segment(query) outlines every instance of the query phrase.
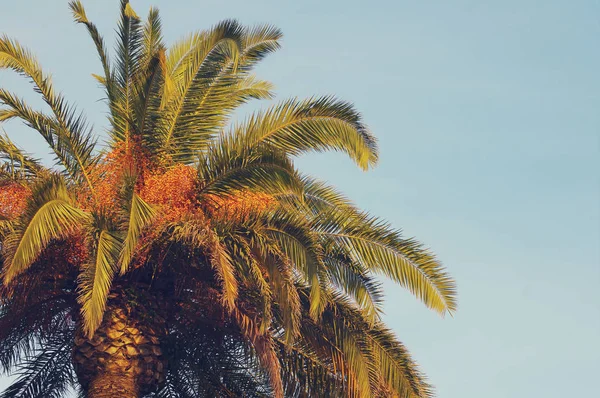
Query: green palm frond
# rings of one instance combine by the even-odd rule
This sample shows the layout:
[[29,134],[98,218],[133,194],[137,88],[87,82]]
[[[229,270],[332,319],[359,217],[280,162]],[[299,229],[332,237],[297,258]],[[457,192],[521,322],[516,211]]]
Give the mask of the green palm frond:
[[25,212],[15,227],[15,231],[5,238],[2,249],[4,260],[4,283],[7,284],[18,275],[25,271],[34,261],[51,240],[64,236],[89,219],[88,214],[73,206],[73,202],[68,192],[64,180],[58,176],[52,176],[35,186]]
[[41,164],[38,159],[36,159],[24,151],[11,141],[7,135],[0,135],[0,160],[4,161],[5,167],[0,166],[1,169],[11,176],[12,179],[22,179],[35,177],[42,174],[47,171]]
[[352,260],[362,264],[371,271],[381,273],[410,290],[430,308],[443,315],[447,312],[451,313],[456,310],[456,291],[454,283],[434,256],[419,243],[414,240],[402,238],[400,232],[391,228],[388,224],[376,218],[345,209],[340,210],[332,208],[328,214],[322,214],[314,219],[314,228],[324,238],[330,240],[351,254]]
[[242,44],[243,52],[239,63],[239,67],[245,70],[250,70],[260,61],[270,54],[278,50],[281,46],[280,42],[283,36],[282,31],[277,27],[270,25],[259,25],[245,30],[243,37]]
[[127,272],[131,261],[134,257],[138,242],[143,230],[150,224],[156,212],[151,206],[144,201],[134,192],[132,192],[130,202],[128,202],[129,211],[125,236],[122,249],[119,256],[119,267],[121,275]]
[[232,101],[235,108],[242,103],[249,99],[272,99],[274,96],[273,91],[274,87],[272,83],[263,80],[259,80],[253,75],[249,75],[234,86],[235,90],[232,95],[232,99],[234,100],[238,99],[240,103]]
[[239,28],[237,40],[238,49],[227,46],[222,50],[217,51],[205,61],[196,77],[199,84],[195,87],[191,87],[186,97],[183,111],[188,113],[181,115],[178,126],[186,130],[192,129],[192,134],[202,136],[200,140],[191,140],[187,137],[185,142],[180,142],[176,148],[180,161],[187,162],[200,152],[206,150],[207,138],[214,136],[221,132],[233,111],[248,100],[253,98],[260,99],[272,97],[272,86],[269,82],[259,81],[249,74],[256,63],[269,53],[277,49],[279,45],[278,41],[281,35],[278,29],[267,26],[260,26],[253,29]]
[[[61,159],[71,175],[81,177],[93,192],[93,189],[89,174],[94,161],[93,153],[95,145],[84,117],[66,103],[65,99],[54,90],[49,76],[45,75],[37,61],[28,50],[15,41],[3,36],[0,40],[0,69],[8,68],[30,79],[34,83],[36,90],[40,92],[43,98],[54,114],[56,122],[54,134],[56,135],[58,151],[63,152],[64,159]],[[54,147],[52,149],[57,152]]]
[[105,86],[108,98],[112,102],[115,98],[114,77],[111,68],[108,52],[103,39],[98,30],[95,24],[89,21],[82,3],[78,0],[73,0],[68,4],[71,10],[75,21],[85,25],[89,34],[93,41],[100,59],[103,70],[104,76],[97,76],[100,83]]
[[342,296],[336,296],[332,303],[331,321],[334,329],[341,331],[342,338],[350,338],[360,342],[361,347],[367,354],[367,362],[371,376],[371,390],[376,391],[386,391],[393,396],[412,398],[428,398],[433,396],[432,388],[426,381],[408,352],[390,330],[386,328],[379,322],[372,326],[368,325],[366,320],[361,313],[354,308],[351,303]]
[[375,327],[370,329],[367,335],[375,365],[378,374],[382,375],[387,389],[393,391],[397,397],[408,397],[412,398],[433,397],[433,390],[429,384],[425,381],[424,377],[417,368],[408,351],[396,338],[392,332],[379,324]]
[[[284,328],[284,338],[286,342],[292,342],[299,334],[299,324],[301,320],[301,307],[300,298],[296,286],[296,281],[297,277],[289,258],[285,256],[277,246],[268,242],[268,240],[256,234],[251,241],[253,257],[261,268],[265,270],[268,277],[270,286],[269,291],[273,293],[279,315],[282,320],[282,324]],[[270,308],[268,313],[263,314],[263,317],[271,315]]]
[[54,153],[58,162],[64,167],[67,173],[76,179],[83,175],[84,179],[89,177],[89,170],[82,175],[83,165],[89,169],[96,163],[92,152],[94,148],[94,144],[90,136],[79,142],[73,142],[56,119],[34,110],[15,95],[5,90],[0,89],[0,105],[5,105],[9,109],[0,109],[0,122],[7,121],[14,118],[19,118],[28,126],[40,133]]
[[[310,315],[317,320],[323,310],[327,301],[326,288],[327,279],[325,273],[322,250],[317,240],[317,236],[310,230],[308,222],[302,214],[286,208],[280,208],[264,214],[260,225],[255,227],[258,234],[264,234],[268,239],[276,244],[275,248],[271,249],[273,255],[280,257],[282,262],[289,262],[294,269],[294,273],[299,276],[302,282],[310,287]],[[261,244],[266,248],[270,247],[266,242]]]
[[198,173],[203,185],[200,189],[199,195],[216,194],[225,196],[233,194],[241,190],[259,191],[268,193],[295,192],[301,191],[301,183],[291,163],[284,155],[273,150],[264,150],[260,147],[248,148],[244,142],[238,142],[232,137],[224,137],[209,147],[206,154],[200,161],[198,167]]
[[284,398],[284,393],[283,382],[281,376],[281,366],[275,351],[275,344],[269,330],[262,334],[258,325],[248,316],[237,309],[233,311],[233,317],[242,331],[244,336],[251,344],[255,352],[261,367],[268,376],[269,382],[273,390],[273,394],[275,398]]
[[0,398],[62,398],[74,382],[75,378],[74,371],[71,361],[71,349],[72,343],[70,334],[64,332],[58,334],[51,339],[44,341],[19,367],[17,371],[19,377],[0,394]]
[[0,239],[6,239],[6,237],[14,233],[15,233],[15,226],[16,222],[14,220],[10,220],[0,216]]
[[[322,355],[312,349],[311,345],[303,341],[297,341],[292,345],[278,338],[277,342],[279,346],[278,354],[284,370],[283,377],[286,392],[286,396],[293,397],[301,397],[324,396],[334,398],[341,398],[350,396],[341,369],[335,367],[331,359],[331,355]],[[319,343],[320,351],[324,351],[323,347],[328,345],[329,343],[323,341]]]
[[159,138],[155,131],[161,103],[161,97],[166,71],[165,48],[162,41],[162,28],[158,11],[152,7],[144,26],[132,10],[122,15],[119,47],[119,83],[118,98],[110,103],[112,110],[113,138],[115,142],[128,140],[135,136],[140,137],[145,147],[153,149],[155,153]]
[[344,209],[355,208],[355,206],[346,196],[324,182],[307,176],[302,176],[304,190],[303,195],[304,202],[309,205],[309,208],[314,212],[318,214],[333,208]]
[[117,270],[117,262],[119,258],[119,254],[122,250],[123,242],[117,234],[106,229],[105,221],[100,218],[96,220],[97,228],[100,228],[94,233],[98,236],[93,244],[93,257],[90,263],[85,266],[80,276],[79,281],[80,294],[78,300],[81,305],[81,311],[83,319],[83,327],[87,335],[91,337],[102,321],[111,285]]
[[22,296],[17,298],[10,298],[0,294],[0,374],[6,375],[20,363],[33,356],[40,341],[44,336],[51,336],[57,325],[62,325],[73,303],[69,298],[63,295],[58,296],[45,292],[43,296],[22,304]]
[[323,260],[333,288],[353,299],[357,305],[364,313],[365,318],[372,324],[380,320],[380,316],[383,311],[383,293],[381,283],[370,275],[368,271],[362,265],[351,260],[350,256],[340,253],[334,253],[326,252]]
[[160,136],[155,132],[159,128],[158,124],[161,102],[161,92],[165,77],[165,49],[160,47],[150,60],[147,67],[138,76],[135,84],[133,88],[134,92],[132,126],[132,135],[139,137],[142,145],[152,153],[159,153],[161,143]]
[[222,293],[222,301],[224,308],[231,310],[235,307],[235,303],[238,296],[238,283],[235,266],[230,248],[224,241],[223,234],[216,233],[214,229],[209,226],[204,218],[195,217],[193,218],[187,218],[179,222],[171,224],[166,230],[171,240],[183,244],[194,253],[202,253],[208,257],[208,261],[210,266],[216,274],[216,278],[221,285]]
[[349,103],[340,101],[330,96],[302,101],[292,99],[270,108],[266,111],[255,114],[246,122],[234,129],[232,135],[241,136],[249,142],[255,144],[267,144],[284,152],[291,155],[299,155],[306,152],[332,150],[345,152],[362,168],[366,170],[377,162],[378,156],[376,139],[371,134],[363,123],[360,116]]
[[215,234],[211,234],[211,237],[208,243],[209,251],[209,260],[212,267],[215,271],[222,285],[222,299],[225,308],[231,311],[235,308],[235,302],[238,296],[238,285],[235,271],[231,256],[226,247]]
[[164,46],[162,34],[162,24],[158,9],[151,7],[145,24],[142,31],[143,38],[142,43],[141,67],[142,69],[148,65],[152,59]]
[[143,37],[141,20],[133,10],[128,0],[121,0],[121,15],[118,23],[117,36],[116,56],[114,76],[116,89],[114,99],[109,102],[111,109],[111,120],[112,128],[110,132],[114,142],[123,141],[127,142],[131,139],[134,96],[134,88],[135,78],[140,69],[140,64],[143,51],[142,47]]
[[192,162],[196,153],[196,148],[201,147],[209,142],[215,133],[212,129],[207,127],[196,115],[201,111],[202,99],[214,78],[218,76],[219,72],[224,64],[233,59],[235,65],[239,56],[242,29],[236,21],[228,20],[220,23],[208,31],[195,34],[173,46],[167,57],[167,68],[168,72],[166,88],[171,88],[164,95],[163,101],[164,107],[161,132],[162,138],[162,149],[176,161]]
[[166,72],[166,50],[163,43],[161,22],[157,8],[151,8],[147,20],[142,29],[141,49],[140,50],[138,72],[133,76],[131,105],[132,111],[130,118],[131,125],[129,134],[141,137],[142,144],[153,153],[157,153],[160,145],[160,135],[155,132],[158,128],[157,123],[161,110],[161,104]]
[[265,81],[258,80],[250,74],[254,66],[268,54],[279,48],[280,31],[272,26],[260,26],[250,29],[243,28],[233,21],[224,21],[225,26],[231,24],[232,36],[230,41],[221,49],[217,48],[213,55],[205,60],[195,78],[198,84],[191,87],[186,97],[183,111],[189,110],[186,114],[182,114],[179,126],[185,130],[192,128],[192,135],[197,135],[202,139],[196,140],[188,140],[179,143],[176,149],[180,161],[187,162],[199,153],[206,150],[207,139],[220,133],[234,110],[251,99],[265,99],[272,98],[272,84]]

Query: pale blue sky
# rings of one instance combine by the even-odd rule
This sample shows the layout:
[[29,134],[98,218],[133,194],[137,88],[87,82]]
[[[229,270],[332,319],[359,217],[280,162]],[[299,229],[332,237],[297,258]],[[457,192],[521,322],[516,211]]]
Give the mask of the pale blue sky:
[[[245,23],[268,22],[278,25],[285,32],[284,49],[267,59],[257,72],[275,83],[280,98],[332,93],[355,103],[381,142],[381,163],[373,172],[363,173],[340,155],[319,155],[298,161],[304,170],[332,182],[372,213],[384,217],[433,248],[459,282],[459,310],[454,318],[440,319],[399,288],[388,285],[387,321],[411,350],[443,398],[556,398],[593,396],[600,367],[600,8],[598,1],[568,0],[439,1],[261,0],[201,1],[133,0],[134,7],[142,16],[151,4],[160,7],[168,41],[232,16]],[[29,0],[5,2],[0,13],[0,32],[13,36],[34,50],[61,90],[87,112],[99,132],[106,125],[104,104],[97,101],[103,95],[89,74],[100,70],[96,56],[83,28],[72,23],[66,1]],[[118,1],[87,0],[88,15],[112,39]],[[40,153],[41,141],[13,122],[5,127],[13,139]],[[1,73],[0,86],[18,89],[29,88],[12,74]]]

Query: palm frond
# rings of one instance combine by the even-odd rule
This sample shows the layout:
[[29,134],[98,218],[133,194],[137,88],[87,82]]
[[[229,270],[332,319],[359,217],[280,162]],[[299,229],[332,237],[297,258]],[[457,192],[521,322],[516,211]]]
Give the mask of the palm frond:
[[430,308],[443,315],[447,312],[451,313],[456,310],[456,290],[454,281],[448,276],[443,267],[431,253],[415,240],[402,238],[400,232],[391,228],[388,224],[376,218],[345,209],[332,209],[326,214],[322,214],[314,219],[314,228],[322,237],[330,240],[346,250],[351,256],[353,260],[362,264],[371,271],[381,273],[410,290]]
[[[81,305],[81,312],[83,320],[84,331],[89,337],[93,336],[95,331],[102,321],[111,285],[117,269],[117,263],[121,249],[123,244],[120,238],[113,232],[103,229],[97,230],[97,239],[94,243],[94,257],[91,263],[87,264],[84,268],[80,276],[79,281],[80,294],[78,300]],[[105,225],[97,225],[102,228]]]
[[[232,101],[232,107],[237,107],[242,103],[249,99],[270,99],[274,98],[273,91],[274,87],[272,83],[267,81],[257,79],[254,75],[248,75],[235,86],[235,90],[232,95],[233,100],[239,99],[239,103],[236,101]],[[221,127],[221,124],[217,125]]]
[[[174,113],[175,117],[167,115],[165,119],[168,133],[174,135],[173,158],[183,162],[189,162],[199,153],[205,150],[210,139],[222,130],[234,110],[250,99],[272,98],[272,85],[264,81],[258,81],[248,73],[265,55],[279,48],[280,31],[270,26],[261,26],[251,29],[242,28],[234,21],[225,21],[209,32],[200,33],[175,45],[168,60],[169,70],[173,71],[165,81],[165,93],[164,104],[171,101],[172,105],[170,113]],[[188,62],[194,51],[194,47],[211,38],[216,33],[224,36],[228,39],[221,42],[216,41],[214,47],[203,49],[207,53],[193,78],[182,75],[196,69],[195,62]],[[174,91],[173,87],[179,79],[179,89]],[[187,89],[185,81],[191,81]]]
[[[167,57],[167,67],[168,73],[166,87],[172,87],[171,91],[165,93],[163,100],[164,109],[161,133],[163,142],[162,149],[176,161],[189,162],[194,160],[197,149],[208,143],[216,132],[212,128],[212,122],[206,122],[197,117],[198,113],[202,111],[206,93],[214,79],[218,76],[221,68],[231,60],[236,66],[240,50],[242,29],[236,21],[228,20],[220,23],[209,31],[198,33],[178,43],[172,48]],[[220,112],[220,108],[214,110]]]
[[277,27],[270,25],[259,25],[245,30],[243,37],[242,44],[243,52],[240,61],[240,66],[246,70],[252,69],[255,65],[269,54],[278,50],[281,46],[280,42],[283,35],[282,31]]
[[259,328],[250,317],[236,309],[233,312],[233,317],[243,332],[244,335],[252,345],[255,351],[261,366],[268,376],[270,385],[273,389],[273,394],[275,398],[283,398],[284,394],[283,383],[281,377],[281,366],[275,351],[275,345],[269,331],[261,334]]
[[378,156],[376,139],[368,130],[351,104],[337,100],[331,96],[301,101],[292,99],[270,108],[266,111],[255,114],[246,122],[235,128],[231,134],[240,135],[249,142],[256,144],[267,144],[284,152],[291,155],[299,155],[306,152],[332,150],[345,152],[362,168],[366,170],[377,162]]
[[326,252],[323,260],[326,266],[326,271],[330,279],[333,288],[353,299],[358,307],[364,312],[364,316],[372,324],[380,320],[380,316],[383,311],[383,294],[381,283],[370,275],[368,271],[362,265],[351,260],[350,256],[340,253],[336,253]]
[[286,157],[274,150],[265,151],[262,147],[249,148],[242,142],[238,142],[232,137],[224,137],[210,147],[206,154],[200,161],[198,167],[199,178],[204,183],[200,189],[200,195],[218,194],[224,196],[230,195],[242,190],[260,191],[271,194],[285,192],[297,192],[301,190],[301,183],[296,174],[292,164]]
[[119,266],[121,275],[127,272],[131,261],[134,257],[138,242],[143,230],[150,224],[156,212],[151,206],[144,201],[134,192],[132,192],[130,202],[128,202],[129,212],[125,237],[122,249],[119,256]]
[[18,222],[13,233],[6,237],[3,243],[2,252],[4,259],[4,283],[7,284],[18,275],[26,270],[34,261],[51,240],[64,236],[70,232],[78,225],[88,220],[88,214],[72,205],[72,200],[68,193],[64,180],[58,176],[52,176],[35,186],[24,214]]
[[[301,307],[300,298],[297,290],[295,284],[297,278],[293,268],[290,264],[290,259],[275,245],[269,244],[267,240],[258,235],[253,237],[253,246],[252,251],[257,261],[266,272],[269,280],[270,288],[274,295],[284,330],[285,341],[290,343],[299,335],[299,324],[301,320]],[[271,315],[270,311],[262,316]]]
[[325,273],[322,249],[316,237],[303,215],[288,209],[281,208],[266,215],[262,229],[268,236],[276,242],[283,256],[288,259],[295,268],[296,272],[302,277],[304,283],[310,286],[310,314],[315,319],[319,318],[327,302]]
[[[94,143],[89,136],[80,142],[72,142],[78,140],[71,140],[71,136],[64,130],[56,119],[34,110],[30,107],[22,100],[15,95],[5,90],[0,89],[0,104],[8,107],[8,109],[0,109],[0,122],[9,120],[15,118],[21,119],[25,124],[38,132],[42,136],[54,153],[58,162],[64,167],[66,172],[76,179],[82,176],[83,164],[87,169],[83,175],[86,180],[89,176],[89,169],[95,164],[95,160],[93,156]],[[79,125],[80,121],[75,123]]]
[[57,137],[57,144],[65,154],[65,166],[72,175],[80,176],[93,191],[90,176],[90,166],[94,163],[93,153],[95,145],[84,117],[66,103],[65,99],[53,89],[49,76],[45,75],[37,61],[28,50],[15,41],[4,36],[0,38],[0,69],[8,68],[30,79],[34,84],[37,91],[42,94],[43,99],[54,113],[58,127],[54,133]]
[[80,0],[73,0],[68,4],[73,14],[73,17],[76,22],[85,25],[91,38],[92,38],[102,65],[104,76],[95,76],[100,83],[105,86],[105,87],[109,101],[113,101],[115,98],[114,76],[111,70],[110,62],[108,52],[103,39],[98,30],[95,24],[88,20],[84,7]]
[[433,390],[429,384],[425,381],[424,377],[418,369],[407,350],[402,344],[398,342],[392,332],[386,329],[379,324],[374,328],[369,329],[368,337],[375,363],[375,368],[382,377],[387,388],[392,391],[399,397],[424,398],[433,396]]
[[156,55],[160,51],[164,48],[162,33],[162,24],[158,9],[151,7],[146,22],[143,27],[142,32],[142,52],[140,62],[140,69],[144,69]]
[[61,328],[73,303],[69,298],[62,295],[58,295],[46,292],[41,298],[39,294],[34,300],[28,300],[25,304],[21,303],[23,297],[14,298],[2,297],[0,309],[0,373],[6,375],[20,363],[33,356],[42,338],[55,334]]
[[208,245],[210,253],[209,257],[211,266],[215,270],[222,285],[223,306],[230,311],[234,309],[236,304],[235,304],[238,294],[238,285],[231,256],[224,245],[220,242],[218,236],[212,233]]
[[17,373],[19,377],[0,394],[0,398],[62,398],[75,381],[74,372],[71,362],[71,347],[72,343],[69,332],[62,332],[50,339],[45,341],[32,352],[19,367]]
[[16,145],[9,139],[8,135],[0,135],[0,159],[5,161],[6,168],[0,167],[2,169],[11,176],[12,179],[22,179],[35,177],[47,171],[41,164],[38,159],[34,158]]
[[132,8],[128,0],[121,0],[121,15],[118,23],[115,67],[114,76],[116,89],[114,98],[109,103],[111,110],[111,120],[112,128],[110,132],[113,143],[122,141],[129,142],[132,131],[134,94],[134,86],[137,75],[141,67],[141,60],[143,52],[142,45],[143,40],[142,23],[139,17]]
[[160,137],[156,132],[159,128],[158,124],[160,112],[161,92],[165,77],[165,50],[161,47],[151,59],[147,67],[139,73],[136,83],[133,87],[134,91],[132,129],[132,134],[140,138],[140,141],[145,149],[149,150],[150,153],[155,155],[159,153],[161,144]]
[[353,307],[351,303],[340,295],[334,297],[329,315],[332,326],[341,334],[341,339],[336,341],[343,343],[344,339],[352,339],[359,342],[366,355],[366,362],[369,369],[371,387],[372,391],[386,391],[388,395],[411,398],[429,398],[433,396],[432,388],[426,381],[408,352],[391,331],[386,328],[380,323],[370,326],[360,312]]

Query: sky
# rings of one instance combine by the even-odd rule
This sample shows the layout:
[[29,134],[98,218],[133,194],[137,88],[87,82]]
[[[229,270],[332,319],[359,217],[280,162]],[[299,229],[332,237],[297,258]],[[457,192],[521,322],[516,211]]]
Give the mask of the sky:
[[[159,6],[168,42],[229,17],[247,24],[273,23],[284,31],[283,49],[266,59],[256,73],[275,84],[278,99],[332,94],[356,104],[381,145],[380,164],[365,174],[341,154],[306,155],[297,162],[303,171],[329,181],[371,213],[382,217],[432,248],[458,282],[459,310],[451,317],[441,318],[399,287],[386,282],[386,321],[411,351],[442,398],[509,398],[592,396],[600,368],[600,9],[599,1],[506,0],[502,1],[306,0],[298,1],[132,0],[136,12],[144,16],[151,5]],[[100,134],[107,127],[105,103],[101,102],[102,93],[90,74],[102,72],[94,50],[83,28],[72,23],[66,0],[7,1],[0,13],[0,30],[32,49],[64,94],[86,112]],[[87,14],[112,41],[118,10],[118,0],[86,0]],[[11,138],[39,156],[48,154],[41,140],[21,125],[12,122],[3,126]],[[1,72],[0,87],[14,89],[39,105],[29,86],[15,75]]]

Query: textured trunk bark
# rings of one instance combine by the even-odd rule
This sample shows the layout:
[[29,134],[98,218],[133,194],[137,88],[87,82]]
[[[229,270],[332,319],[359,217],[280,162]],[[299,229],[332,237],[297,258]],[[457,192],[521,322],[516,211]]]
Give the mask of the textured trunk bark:
[[166,366],[161,347],[160,340],[166,336],[165,319],[159,314],[163,313],[160,300],[146,293],[137,293],[132,297],[119,288],[118,291],[110,295],[102,323],[91,338],[83,334],[81,325],[74,340],[73,363],[80,383],[89,398],[136,398],[157,390],[165,378]]
[[140,394],[137,381],[132,373],[127,373],[123,368],[124,372],[119,374],[115,374],[112,372],[106,372],[98,373],[94,379],[90,383],[86,396],[89,398],[139,398]]

